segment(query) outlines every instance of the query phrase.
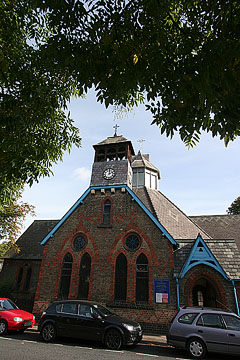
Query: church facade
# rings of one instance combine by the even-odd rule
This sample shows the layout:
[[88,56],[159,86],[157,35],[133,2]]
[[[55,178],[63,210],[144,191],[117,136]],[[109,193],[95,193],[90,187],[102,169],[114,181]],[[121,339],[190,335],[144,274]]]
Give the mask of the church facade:
[[[226,308],[239,314],[240,278],[240,254],[235,240],[226,237],[215,238],[203,227],[199,226],[200,219],[191,218],[186,215],[158,190],[159,171],[150,161],[149,156],[141,153],[135,154],[131,141],[116,134],[93,146],[95,153],[90,186],[65,215],[58,221],[53,221],[51,230],[45,230],[38,236],[42,251],[39,255],[35,280],[30,273],[28,292],[32,289],[33,297],[33,313],[40,314],[55,299],[85,299],[97,301],[118,313],[141,323],[146,333],[166,333],[170,321],[180,306],[193,305]],[[0,280],[11,266],[19,288],[19,295],[25,286],[20,284],[23,280],[19,273],[24,267],[24,261],[30,264],[30,260],[23,256],[21,262],[17,255],[7,254]],[[33,228],[31,237],[35,237]]]

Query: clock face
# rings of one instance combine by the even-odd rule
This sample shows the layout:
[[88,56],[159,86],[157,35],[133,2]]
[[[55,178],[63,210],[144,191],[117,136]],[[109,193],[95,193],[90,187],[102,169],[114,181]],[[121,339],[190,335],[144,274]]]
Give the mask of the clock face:
[[113,178],[114,178],[115,174],[115,170],[112,168],[108,168],[106,169],[105,169],[103,173],[103,177],[107,180],[109,180]]

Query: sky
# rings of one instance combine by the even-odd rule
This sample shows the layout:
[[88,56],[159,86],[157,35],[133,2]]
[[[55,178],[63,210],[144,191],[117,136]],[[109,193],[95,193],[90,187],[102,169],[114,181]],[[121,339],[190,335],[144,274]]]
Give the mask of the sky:
[[71,115],[80,131],[82,142],[81,148],[74,147],[70,154],[65,153],[63,161],[53,166],[54,176],[43,178],[31,187],[26,187],[22,197],[23,201],[35,206],[36,217],[27,216],[22,233],[34,220],[53,219],[61,219],[89,186],[94,153],[93,145],[115,134],[113,126],[118,125],[118,133],[132,142],[136,154],[140,148],[139,140],[143,138],[142,149],[143,154],[149,154],[151,163],[160,170],[161,178],[159,182],[159,190],[188,215],[209,215],[226,214],[227,209],[240,194],[240,168],[239,164],[240,144],[240,137],[226,147],[219,138],[212,138],[211,134],[203,133],[200,141],[194,148],[188,149],[177,134],[172,139],[160,134],[159,128],[155,125],[151,125],[151,113],[146,110],[143,104],[122,118],[116,118],[112,108],[106,109],[103,104],[97,103],[94,92],[92,90],[85,99],[75,99],[71,101],[69,108]]

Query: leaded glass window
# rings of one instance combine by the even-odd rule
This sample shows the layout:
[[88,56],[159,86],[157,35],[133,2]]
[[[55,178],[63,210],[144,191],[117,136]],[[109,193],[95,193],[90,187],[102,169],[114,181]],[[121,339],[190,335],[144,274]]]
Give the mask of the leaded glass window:
[[75,237],[73,244],[74,249],[79,252],[85,248],[86,244],[86,239],[83,235],[79,235]]
[[87,253],[85,253],[82,257],[80,265],[79,274],[79,278],[78,295],[78,299],[83,299],[87,300],[88,298],[89,291],[89,287],[91,268],[91,258],[89,254]]
[[124,254],[120,253],[122,254],[119,254],[116,260],[115,273],[115,281],[114,298],[115,302],[121,302],[125,303],[126,301],[127,287],[127,260]]
[[126,242],[126,248],[130,251],[135,251],[139,248],[140,244],[140,240],[138,236],[136,234],[132,234],[128,236],[127,235]]
[[140,304],[144,304],[148,303],[149,291],[148,289],[149,285],[149,278],[148,261],[147,257],[142,253],[138,256],[136,264],[136,303]]
[[104,202],[103,215],[103,225],[110,225],[111,223],[111,202],[109,199]]
[[70,287],[72,270],[73,259],[71,254],[69,253],[67,253],[64,257],[62,265],[61,276],[59,290],[59,297],[62,299],[67,299],[68,297]]

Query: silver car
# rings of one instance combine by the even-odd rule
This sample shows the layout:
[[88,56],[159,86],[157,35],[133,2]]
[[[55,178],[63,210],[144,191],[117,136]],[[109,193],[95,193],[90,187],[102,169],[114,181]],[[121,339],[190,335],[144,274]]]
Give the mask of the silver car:
[[216,309],[193,307],[184,307],[179,310],[176,316],[172,320],[167,338],[168,344],[178,348],[185,348],[193,359],[200,359],[204,357],[208,351],[210,352],[240,355],[240,317],[234,313],[225,311],[220,309]]

